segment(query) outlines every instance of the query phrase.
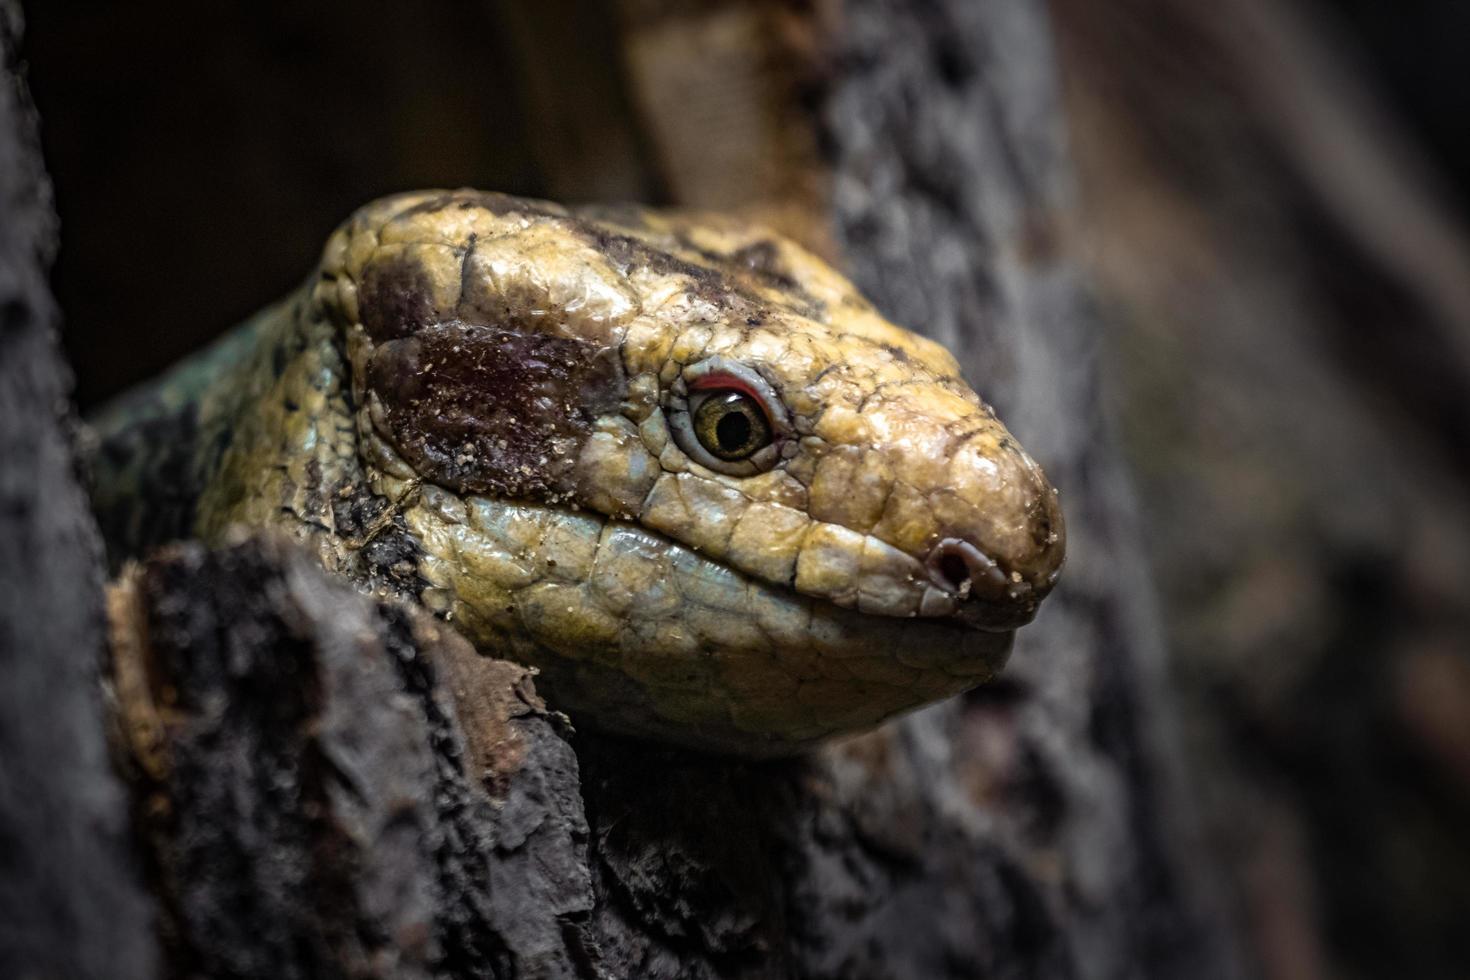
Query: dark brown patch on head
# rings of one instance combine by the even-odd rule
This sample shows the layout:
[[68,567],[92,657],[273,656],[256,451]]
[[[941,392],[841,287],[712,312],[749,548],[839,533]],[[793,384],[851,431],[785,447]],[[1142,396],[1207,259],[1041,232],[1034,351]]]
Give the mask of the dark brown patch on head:
[[373,340],[380,342],[410,335],[438,318],[430,298],[430,288],[425,271],[411,256],[399,253],[371,263],[364,272],[359,291],[359,309],[364,329]]
[[911,359],[908,353],[901,348],[895,345],[886,343],[881,345],[883,349],[889,353],[896,361],[902,364],[909,364]]
[[592,224],[582,224],[579,228],[599,251],[622,271],[638,266],[660,275],[671,274],[684,276],[694,281],[696,292],[707,292],[714,298],[729,300],[736,292],[734,284],[726,281],[716,270],[686,260],[631,235],[611,232]]
[[777,304],[811,320],[826,321],[826,304],[809,293],[785,266],[778,241],[761,238],[727,254],[699,246],[685,233],[676,229],[672,233],[649,226],[641,209],[600,206],[576,210],[569,226],[624,273],[636,266],[660,275],[681,275],[689,280],[691,294],[737,317],[764,319],[772,304],[764,289],[783,295]]
[[760,240],[747,245],[728,256],[729,261],[737,265],[747,268],[772,285],[782,289],[793,290],[799,286],[786,269],[781,260],[780,251],[775,242],[768,240]]
[[809,319],[825,321],[827,313],[825,304],[810,294],[790,272],[783,261],[779,244],[772,239],[760,239],[749,243],[731,252],[722,252],[700,247],[682,234],[676,236],[681,246],[709,262],[732,282],[739,283],[745,292],[751,292],[750,285],[785,294],[785,307]]
[[392,340],[372,353],[366,385],[383,407],[378,427],[422,477],[455,490],[504,497],[544,498],[565,490],[580,447],[596,417],[614,409],[623,396],[624,383],[617,351],[583,339],[454,322],[428,326],[413,336]]
[[699,264],[635,236],[609,230],[593,221],[578,220],[569,225],[624,274],[634,267],[645,269],[657,275],[679,275],[689,280],[690,292],[696,297],[734,316],[760,315],[766,304],[742,285],[738,280],[721,269]]

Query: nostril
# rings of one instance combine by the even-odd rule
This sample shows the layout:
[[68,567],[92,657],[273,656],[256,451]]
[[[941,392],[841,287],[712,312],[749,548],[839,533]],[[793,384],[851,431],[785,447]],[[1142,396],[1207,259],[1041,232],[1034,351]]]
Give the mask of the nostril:
[[989,593],[1007,586],[1006,577],[995,561],[970,542],[955,538],[945,538],[931,552],[926,563],[931,578],[936,586],[963,599],[979,589]]
[[970,587],[970,578],[969,565],[959,553],[951,552],[942,555],[938,560],[936,570],[943,581],[942,585],[946,590],[959,595],[967,595]]

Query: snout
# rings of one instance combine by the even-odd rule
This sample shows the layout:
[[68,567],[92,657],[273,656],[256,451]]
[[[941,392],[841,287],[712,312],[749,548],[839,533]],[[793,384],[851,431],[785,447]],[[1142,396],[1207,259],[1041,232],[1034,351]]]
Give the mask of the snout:
[[1010,631],[1031,622],[1039,605],[1056,583],[1064,557],[1065,533],[1057,494],[1037,464],[1009,439],[982,456],[960,452],[954,459],[950,470],[952,493],[961,501],[947,508],[935,542],[923,562],[933,594],[927,603],[936,614],[947,614],[968,625],[988,631]]

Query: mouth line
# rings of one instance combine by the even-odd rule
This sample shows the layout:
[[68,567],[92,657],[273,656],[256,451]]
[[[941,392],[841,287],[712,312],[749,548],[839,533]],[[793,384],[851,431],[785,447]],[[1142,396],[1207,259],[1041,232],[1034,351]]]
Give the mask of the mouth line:
[[[705,553],[668,535],[635,521],[627,521],[644,533],[663,539],[669,546],[686,550],[760,587],[834,610],[875,621],[921,623],[963,635],[982,634],[997,637],[1011,634],[1034,619],[1039,601],[1033,601],[1020,606],[1013,597],[1009,602],[1001,602],[973,593],[961,596],[952,588],[944,591],[956,601],[954,611],[943,615],[893,614],[864,610],[856,603],[844,605],[826,596],[804,592],[796,589],[793,580],[772,581],[730,564],[720,557]],[[981,555],[996,571],[996,583],[1004,583],[1008,590],[1013,586],[992,558]],[[962,542],[965,547],[977,552],[973,545]]]
[[705,556],[728,570],[747,577],[752,583],[810,602],[875,621],[921,623],[965,634],[978,633],[993,635],[1011,634],[1034,619],[1039,601],[1020,604],[1013,599],[1008,602],[998,602],[973,594],[962,596],[946,592],[956,602],[953,611],[938,615],[921,613],[895,614],[865,609],[856,603],[844,604],[826,596],[803,592],[795,588],[792,582],[773,582],[747,573],[720,560]]
[[966,629],[990,633],[1010,633],[1033,622],[1038,604],[1033,603],[1023,607],[1010,607],[1003,610],[1003,617],[995,620],[985,619],[987,610],[973,606],[961,606],[950,620]]
[[962,634],[978,633],[987,635],[998,636],[1014,633],[1019,626],[1005,625],[990,625],[973,622],[967,619],[955,616],[941,618],[937,617],[920,618],[915,616],[916,621],[923,622]]
[[[640,522],[582,511],[582,516],[599,518],[603,524],[624,524],[647,536],[661,541],[665,547],[685,551],[744,579],[752,585],[849,615],[858,616],[868,620],[895,623],[914,622],[961,635],[983,634],[998,637],[1011,633],[1033,620],[1037,603],[1019,604],[994,602],[985,597],[971,593],[967,596],[956,595],[952,588],[944,591],[956,600],[954,611],[942,615],[894,614],[863,609],[856,604],[843,604],[828,597],[797,590],[792,581],[772,581],[730,564],[720,557],[706,553],[674,538],[665,532],[650,528]],[[461,494],[447,488],[441,488],[443,492],[466,502],[479,498],[488,502],[515,503],[476,493]],[[551,510],[567,511],[561,506],[538,504]]]
[[[939,697],[990,679],[1003,667],[1013,647],[1015,631],[947,616],[909,616],[863,611],[741,570],[639,523],[554,505],[518,503],[480,495],[457,495],[474,513],[458,516],[446,502],[424,504],[423,531],[433,532],[436,521],[464,524],[469,539],[483,538],[487,555],[520,556],[513,569],[517,588],[546,581],[560,588],[581,587],[604,614],[621,622],[605,639],[555,616],[526,616],[548,605],[502,600],[514,584],[467,565],[458,553],[446,556],[431,543],[420,547],[438,562],[439,573],[420,575],[476,615],[455,616],[473,643],[502,644],[510,634],[545,658],[625,657],[647,648],[654,656],[650,663],[683,663],[682,657],[694,656],[683,669],[711,671],[752,656],[757,667],[773,657],[793,670],[828,678],[894,700],[895,710],[918,704],[894,692],[919,684]],[[565,534],[585,540],[587,565],[567,560],[553,550],[536,553],[514,552],[512,523],[559,520]],[[731,614],[750,620],[750,628],[721,625]],[[813,657],[847,665],[844,669],[811,667]],[[640,637],[637,647],[624,650],[623,634]],[[427,541],[442,543],[450,536],[430,533]],[[654,626],[672,624],[677,628],[661,632]],[[522,508],[548,515],[519,514]]]

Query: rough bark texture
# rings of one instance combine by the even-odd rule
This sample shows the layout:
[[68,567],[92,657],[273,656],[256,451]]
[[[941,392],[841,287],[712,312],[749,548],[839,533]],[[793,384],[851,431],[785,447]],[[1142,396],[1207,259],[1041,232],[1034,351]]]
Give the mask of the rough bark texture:
[[70,375],[60,359],[56,334],[57,311],[46,282],[58,235],[38,143],[36,120],[16,57],[21,30],[19,7],[0,1],[0,461],[0,727],[0,975],[11,977],[113,977],[130,980],[152,974],[151,903],[142,892],[127,841],[125,797],[108,766],[97,677],[103,646],[101,543],[73,470],[71,446]]
[[[1470,906],[1470,536],[1466,441],[1470,419],[1470,234],[1404,130],[1371,88],[1373,77],[1322,10],[1294,3],[1052,0],[1090,219],[1086,227],[1111,319],[1150,551],[1165,603],[1187,741],[1213,849],[1233,867],[1229,888],[1258,970],[1267,977],[1464,977],[1470,953],[1464,913]],[[1416,111],[1432,118],[1436,99],[1464,99],[1463,78],[1435,80],[1433,50],[1464,45],[1463,8],[1426,6],[1415,16],[1392,19],[1414,42],[1384,47],[1381,29],[1360,41],[1416,63]],[[1462,113],[1439,118],[1463,138]],[[1465,189],[1463,167],[1442,174]]]
[[1077,216],[1045,9],[1029,2],[908,4],[865,0],[845,4],[846,47],[827,113],[835,160],[834,218],[856,280],[886,313],[933,335],[956,351],[968,373],[1063,489],[1071,558],[1055,603],[1018,639],[1004,695],[982,690],[909,722],[916,744],[906,769],[938,766],[927,793],[935,802],[958,790],[967,801],[962,820],[936,805],[964,842],[931,851],[936,866],[965,854],[971,884],[989,879],[992,891],[971,913],[995,930],[1028,921],[1038,949],[1028,957],[1013,933],[1000,969],[1081,976],[1212,976],[1230,972],[1227,938],[1209,897],[1207,873],[1191,857],[1192,814],[1174,775],[1178,766],[1160,636],[1132,500],[1098,384],[1102,325],[1085,290],[1075,254],[1062,249],[1063,231]]
[[[1230,974],[1229,938],[1188,855],[1189,815],[1178,794],[1155,620],[1127,489],[1098,398],[1096,321],[1073,263],[1056,245],[1072,203],[1046,24],[1037,2],[852,0],[820,27],[779,4],[632,4],[620,8],[633,44],[644,44],[638,84],[668,84],[657,63],[691,27],[711,45],[755,38],[773,71],[741,77],[753,147],[741,151],[772,168],[743,173],[736,201],[808,230],[819,248],[837,245],[860,283],[891,317],[946,341],[1063,488],[1075,556],[1059,592],[1022,638],[1005,681],[802,760],[752,765],[558,729],[513,668],[478,658],[448,631],[398,607],[373,605],[268,541],[208,553],[189,545],[158,556],[114,593],[114,673],[140,849],[147,857],[168,975],[855,978],[1218,976]],[[706,203],[661,131],[678,113],[651,122],[649,137],[683,203]],[[69,472],[37,475],[6,467],[55,501],[76,491]],[[99,568],[95,550],[47,595],[71,599]],[[98,908],[141,917],[148,901],[100,892]],[[67,696],[92,704],[89,677],[72,676]],[[94,712],[85,728],[100,768],[101,729]],[[132,921],[133,943],[147,950],[148,925]],[[791,217],[817,199],[831,201],[824,212]]]
[[417,610],[374,604],[285,546],[262,540],[210,554],[198,545],[177,546],[126,576],[112,597],[115,685],[128,744],[139,829],[146,842],[173,976],[574,977],[592,898],[585,860],[587,829],[578,790],[576,758],[533,692],[526,669],[486,658]]

